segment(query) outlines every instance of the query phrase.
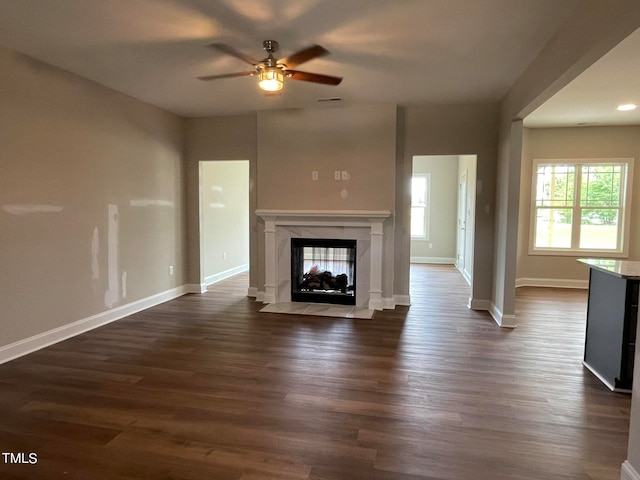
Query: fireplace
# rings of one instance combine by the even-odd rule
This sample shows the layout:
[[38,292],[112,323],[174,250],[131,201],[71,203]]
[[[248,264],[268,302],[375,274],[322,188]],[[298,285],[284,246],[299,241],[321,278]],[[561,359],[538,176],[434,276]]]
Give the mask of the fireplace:
[[356,258],[357,240],[316,238],[291,238],[291,301],[296,302],[304,302],[325,303],[345,305],[356,305]]
[[262,209],[256,211],[256,215],[264,220],[264,291],[256,293],[256,300],[269,304],[292,303],[291,240],[297,238],[318,240],[333,239],[357,241],[357,247],[353,281],[348,283],[354,285],[355,308],[363,308],[371,310],[380,310],[384,308],[382,293],[383,248],[384,222],[390,215],[390,211],[362,211],[272,210]]

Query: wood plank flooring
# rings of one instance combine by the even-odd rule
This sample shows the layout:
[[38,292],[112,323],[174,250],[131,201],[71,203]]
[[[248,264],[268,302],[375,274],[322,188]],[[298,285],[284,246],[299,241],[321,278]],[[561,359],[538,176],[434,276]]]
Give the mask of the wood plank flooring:
[[519,288],[517,296],[518,329],[499,329],[486,313],[467,310],[469,288],[454,267],[414,265],[412,269],[412,306],[377,313],[371,321],[259,313],[262,304],[246,297],[246,274],[216,284],[208,293],[180,298],[0,366],[0,451],[37,453],[37,464],[8,464],[0,457],[0,479],[344,480],[619,480],[621,463],[626,459],[630,396],[609,392],[582,364],[586,306],[586,291]]

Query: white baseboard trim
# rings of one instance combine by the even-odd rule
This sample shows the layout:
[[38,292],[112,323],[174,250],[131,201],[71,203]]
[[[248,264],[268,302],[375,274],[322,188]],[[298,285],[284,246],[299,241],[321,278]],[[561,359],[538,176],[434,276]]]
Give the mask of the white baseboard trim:
[[196,294],[200,294],[208,292],[207,291],[207,287],[205,283],[201,283],[203,284],[186,284],[185,287],[186,289],[186,293]]
[[640,480],[640,473],[632,466],[628,460],[625,460],[622,465],[621,472],[621,480]]
[[582,289],[588,289],[588,280],[563,279],[545,278],[527,278],[525,277],[516,279],[516,288],[523,287],[538,287],[559,288]]
[[484,299],[476,299],[470,298],[469,300],[468,307],[473,310],[484,311],[489,311],[491,308],[492,303],[488,300]]
[[4,346],[0,347],[0,364],[7,362],[88,331],[152,307],[179,297],[190,292],[186,285],[165,291],[137,301],[111,309],[71,323]]
[[[500,327],[505,328],[509,328],[514,329],[518,327],[517,323],[516,316],[512,314],[508,315],[503,314],[500,318],[500,322],[498,324]],[[498,320],[494,315],[494,319],[498,322]]]
[[499,326],[505,328],[515,328],[517,327],[515,315],[507,315],[502,312],[496,305],[492,303],[489,312],[490,314]]
[[583,360],[582,365],[586,368],[595,376],[608,388],[612,391],[616,391],[615,386],[610,383],[587,363]]
[[457,264],[456,267],[459,271],[467,283],[471,286],[471,278],[470,273],[463,269],[461,269]]
[[265,292],[263,291],[256,291],[256,293],[255,298],[256,302],[260,302],[264,303],[265,297]]
[[396,305],[395,298],[384,298],[383,297],[382,302],[383,309],[395,309]]
[[245,264],[220,272],[216,274],[205,277],[205,281],[204,282],[206,286],[211,285],[215,283],[231,277],[237,274],[247,271],[249,268],[249,264]]
[[427,264],[448,264],[455,265],[456,258],[436,257],[410,257],[410,263]]
[[247,295],[248,297],[257,298],[258,294],[258,290],[257,287],[249,287],[247,293]]
[[408,306],[412,305],[411,304],[410,295],[394,295],[394,299],[395,305]]
[[505,328],[517,328],[516,315],[505,315],[494,303],[489,300],[470,299],[468,306],[471,310],[487,311],[498,325],[499,326]]

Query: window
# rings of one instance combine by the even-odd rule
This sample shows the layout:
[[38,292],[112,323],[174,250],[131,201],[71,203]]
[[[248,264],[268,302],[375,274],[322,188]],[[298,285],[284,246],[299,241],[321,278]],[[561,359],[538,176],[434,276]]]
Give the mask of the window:
[[530,253],[556,254],[560,253],[582,255],[586,253],[615,256],[625,256],[627,251],[625,240],[629,222],[628,201],[630,194],[633,159],[589,159],[587,160],[535,160],[533,169],[532,234]]
[[411,238],[418,239],[428,240],[429,236],[429,208],[430,174],[425,172],[424,174],[415,174],[412,176],[411,199]]

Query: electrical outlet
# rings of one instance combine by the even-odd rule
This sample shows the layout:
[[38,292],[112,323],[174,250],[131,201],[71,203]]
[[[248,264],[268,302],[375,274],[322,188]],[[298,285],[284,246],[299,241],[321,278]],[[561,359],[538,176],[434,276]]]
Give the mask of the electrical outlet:
[[227,260],[227,254],[225,251],[223,254],[223,260]]
[[319,177],[318,172],[319,171],[312,171],[312,179],[313,181],[317,181]]
[[339,171],[334,171],[334,179],[336,180],[340,180],[341,178],[341,172]]
[[170,276],[174,275],[174,267],[175,266],[171,265],[169,267],[169,274]]

